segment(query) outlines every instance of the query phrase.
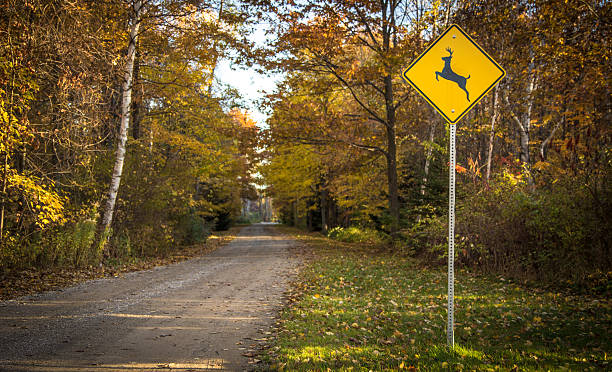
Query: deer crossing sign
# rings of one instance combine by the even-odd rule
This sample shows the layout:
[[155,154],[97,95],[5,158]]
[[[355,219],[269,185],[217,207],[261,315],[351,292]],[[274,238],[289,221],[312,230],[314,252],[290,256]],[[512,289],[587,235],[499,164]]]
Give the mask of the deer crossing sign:
[[505,76],[505,71],[474,41],[457,25],[452,25],[427,48],[402,74],[403,78],[421,94],[449,123],[453,124],[460,120],[469,110]]

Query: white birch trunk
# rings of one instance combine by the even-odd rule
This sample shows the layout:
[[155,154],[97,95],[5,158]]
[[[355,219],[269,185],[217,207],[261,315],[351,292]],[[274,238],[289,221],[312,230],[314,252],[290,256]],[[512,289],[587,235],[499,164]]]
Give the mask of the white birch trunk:
[[549,135],[542,143],[540,148],[540,152],[541,160],[545,162],[547,155],[547,148],[550,143],[559,127],[565,123],[565,115],[563,115],[562,119],[556,124]]
[[130,112],[132,89],[132,83],[136,50],[136,46],[143,7],[142,0],[136,0],[133,4],[133,8],[131,14],[131,22],[127,58],[127,62],[125,67],[124,78],[122,93],[122,109],[119,140],[116,154],[116,158],[113,171],[107,200],[102,219],[101,230],[103,233],[102,239],[106,239],[105,234],[109,229],[112,222],[117,195],[122,175],[123,167],[126,151],[126,147],[130,117]]
[[[535,69],[535,65],[533,57],[529,65],[528,79],[529,79],[526,89],[526,108],[520,119],[511,108],[510,113],[513,119],[517,124],[519,132],[520,160],[523,165],[526,169],[528,173],[528,181],[530,185],[533,185],[533,178],[531,174],[529,146],[530,138],[530,132],[532,111],[534,100],[534,92],[537,87],[537,74]],[[506,102],[510,107],[507,95],[505,96]]]
[[498,115],[498,94],[499,86],[496,86],[495,89],[493,101],[493,109],[491,123],[491,127],[489,137],[489,141],[487,162],[486,179],[487,184],[490,178],[491,165],[492,161],[493,148],[494,144],[495,131],[495,127]]

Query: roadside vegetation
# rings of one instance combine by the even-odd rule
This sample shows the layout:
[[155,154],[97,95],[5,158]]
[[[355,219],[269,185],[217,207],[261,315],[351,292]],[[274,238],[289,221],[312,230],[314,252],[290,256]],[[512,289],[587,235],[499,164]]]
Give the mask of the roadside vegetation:
[[449,350],[446,345],[446,272],[441,269],[425,267],[414,259],[370,244],[340,243],[320,236],[287,229],[286,233],[297,236],[306,247],[307,262],[289,297],[289,305],[280,316],[277,336],[267,349],[266,360],[275,371],[388,371],[392,370],[515,371],[605,370],[610,368],[609,356],[612,351],[612,303],[608,297],[581,296],[538,289],[530,289],[501,276],[476,275],[464,269],[458,271],[456,279],[456,302],[455,349]]
[[[53,271],[96,276],[120,266],[177,256],[190,246],[203,245],[215,231],[226,231],[246,211],[242,200],[258,200],[252,175],[259,156],[256,150],[259,141],[258,128],[241,106],[239,94],[216,80],[215,70],[221,58],[244,58],[251,50],[244,37],[251,21],[235,2],[153,1],[74,2],[61,0],[7,1],[0,4],[0,186],[0,280],[7,291],[18,272],[37,277]],[[35,288],[47,288],[42,279],[31,286]]]
[[457,123],[456,258],[458,265],[483,274],[496,275],[541,287],[570,288],[576,293],[612,293],[612,244],[608,218],[612,213],[610,111],[610,64],[601,63],[610,59],[611,29],[605,21],[612,13],[611,3],[583,2],[568,5],[561,1],[384,1],[378,2],[333,0],[301,3],[276,7],[272,21],[278,34],[271,65],[287,76],[266,102],[272,114],[265,132],[268,160],[260,169],[282,222],[311,231],[321,231],[340,241],[390,240],[394,251],[415,257],[433,267],[446,264],[448,218],[449,126],[402,77],[402,72],[452,23],[460,26],[507,71],[506,77]]
[[166,265],[198,257],[211,252],[233,240],[242,227],[232,227],[227,230],[213,233],[204,242],[192,245],[183,245],[176,247],[170,252],[163,256],[126,256],[100,265],[78,266],[67,265],[61,266],[57,265],[51,266],[16,268],[7,268],[0,275],[0,301],[7,300],[51,290],[56,290],[75,285],[93,279],[108,277],[118,277],[128,272],[146,270],[159,266]]

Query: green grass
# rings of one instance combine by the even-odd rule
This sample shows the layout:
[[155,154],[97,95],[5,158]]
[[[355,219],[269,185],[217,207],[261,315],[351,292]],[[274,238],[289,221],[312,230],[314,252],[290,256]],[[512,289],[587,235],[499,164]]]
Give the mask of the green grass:
[[446,271],[420,268],[414,260],[379,251],[375,253],[362,247],[334,242],[315,235],[301,235],[301,239],[313,248],[312,254],[295,285],[290,304],[281,314],[276,338],[270,346],[266,359],[273,369],[292,371],[330,371],[436,370],[603,370],[612,368],[607,360],[612,347],[612,308],[610,299],[582,298],[523,288],[500,278],[484,278],[458,271],[456,281],[456,301],[455,350],[446,348]]

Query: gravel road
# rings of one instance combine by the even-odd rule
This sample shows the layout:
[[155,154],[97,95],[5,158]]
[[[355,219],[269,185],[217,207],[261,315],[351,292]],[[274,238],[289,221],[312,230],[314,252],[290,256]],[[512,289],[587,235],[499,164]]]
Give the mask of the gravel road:
[[252,356],[258,344],[265,341],[276,313],[283,302],[283,294],[300,260],[289,252],[295,242],[275,232],[273,225],[257,224],[243,228],[234,241],[203,257],[146,271],[130,273],[121,278],[94,280],[61,291],[49,292],[0,303],[0,371],[140,371],[159,370],[192,371],[224,370],[237,371],[248,370],[257,363]]

